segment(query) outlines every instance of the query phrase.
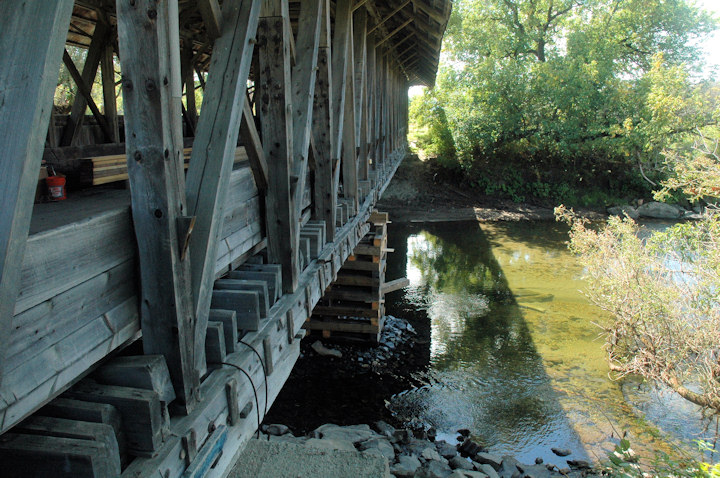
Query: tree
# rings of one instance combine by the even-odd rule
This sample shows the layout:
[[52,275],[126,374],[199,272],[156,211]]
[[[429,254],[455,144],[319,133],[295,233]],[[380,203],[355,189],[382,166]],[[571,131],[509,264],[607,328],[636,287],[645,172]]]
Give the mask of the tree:
[[[662,163],[662,151],[680,135],[697,126],[711,124],[712,118],[698,118],[717,97],[703,97],[710,89],[707,82],[696,82],[690,73],[698,66],[698,51],[692,42],[716,28],[715,20],[685,0],[495,0],[481,2],[464,0],[457,1],[448,27],[437,85],[428,95],[442,108],[456,148],[457,161],[470,181],[489,192],[514,192],[516,197],[544,196],[563,201],[580,202],[589,185],[616,195],[642,195],[650,191],[640,176],[640,167]],[[652,96],[676,75],[686,94],[696,97],[699,108],[693,112],[683,112],[671,128]],[[415,101],[430,104],[430,98],[420,98]],[[649,178],[657,183],[661,174]]]
[[[610,368],[621,377],[631,374],[639,375],[652,382],[666,385],[686,399],[701,406],[720,411],[720,210],[710,207],[703,219],[694,223],[681,223],[643,239],[638,235],[638,226],[629,218],[611,218],[605,227],[597,231],[562,208],[558,208],[557,215],[572,224],[570,249],[578,255],[588,274],[588,298],[601,308],[610,312],[614,318],[610,323],[600,324],[605,332]],[[708,138],[704,133],[690,151],[680,148],[667,152],[673,173],[656,196],[661,199],[678,187],[692,199],[719,200],[720,161],[717,129],[709,128],[705,132],[715,135]]]

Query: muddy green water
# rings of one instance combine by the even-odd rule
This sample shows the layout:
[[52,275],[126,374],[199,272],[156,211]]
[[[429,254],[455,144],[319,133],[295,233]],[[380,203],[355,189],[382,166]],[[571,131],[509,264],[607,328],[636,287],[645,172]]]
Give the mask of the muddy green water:
[[702,420],[698,410],[678,398],[635,382],[620,383],[609,379],[599,328],[594,324],[606,319],[605,313],[587,301],[581,291],[585,287],[582,269],[566,248],[567,228],[551,222],[515,222],[484,224],[473,222],[392,225],[390,230],[391,246],[396,249],[387,266],[390,278],[407,275],[411,286],[388,297],[389,314],[410,317],[417,323],[429,321],[429,371],[419,380],[426,384],[394,396],[388,406],[397,417],[436,427],[443,437],[454,442],[455,430],[466,427],[493,452],[514,454],[521,461],[532,462],[537,456],[554,463],[561,461],[550,452],[551,447],[570,448],[574,457],[602,461],[616,444],[618,434],[627,433],[641,455],[653,450],[694,449],[693,438],[713,438],[715,422]]

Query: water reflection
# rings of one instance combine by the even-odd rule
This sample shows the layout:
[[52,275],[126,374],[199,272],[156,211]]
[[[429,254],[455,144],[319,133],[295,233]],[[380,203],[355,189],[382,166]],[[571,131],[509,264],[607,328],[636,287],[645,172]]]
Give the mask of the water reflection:
[[496,453],[512,453],[529,463],[537,456],[561,465],[549,449],[554,446],[569,448],[577,453],[570,458],[603,459],[613,446],[618,432],[629,431],[636,447],[666,448],[668,437],[642,418],[643,414],[667,429],[681,427],[677,436],[688,438],[693,430],[699,430],[697,421],[686,423],[692,411],[684,404],[658,399],[656,392],[630,384],[623,387],[608,378],[608,370],[595,322],[603,319],[603,312],[590,304],[580,291],[584,287],[581,269],[566,248],[567,230],[554,223],[501,223],[484,225],[459,223],[393,226],[390,237],[397,252],[387,265],[393,277],[406,273],[411,286],[388,300],[388,311],[402,317],[420,313],[429,319],[430,329],[428,385],[405,392],[391,400],[390,409],[403,418],[416,417],[450,435],[458,428],[469,428]]

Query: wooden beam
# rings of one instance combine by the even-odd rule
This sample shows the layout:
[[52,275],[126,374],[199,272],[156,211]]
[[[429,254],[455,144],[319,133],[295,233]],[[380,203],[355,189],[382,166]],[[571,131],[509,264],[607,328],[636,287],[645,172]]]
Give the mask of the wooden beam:
[[2,175],[0,186],[0,303],[0,380],[2,376],[5,352],[8,346],[15,303],[19,291],[21,270],[44,143],[52,110],[53,96],[73,7],[73,0],[60,0],[52,2],[26,0],[21,2],[0,2],[0,52],[0,112],[0,149],[0,168]]
[[313,218],[325,222],[327,242],[333,242],[335,235],[335,229],[337,196],[334,189],[333,158],[332,154],[335,144],[334,128],[332,77],[332,71],[330,67],[331,55],[329,0],[323,0],[323,9],[322,25],[318,55],[316,81],[314,100],[312,127],[312,134],[314,146],[313,155],[315,164],[314,179],[314,185]]
[[[361,127],[364,115],[364,106],[363,98],[365,94],[366,63],[367,57],[366,51],[367,23],[367,11],[363,8],[354,13],[353,23],[354,71],[354,97],[356,117],[355,118],[355,130],[356,140],[360,139]],[[359,141],[355,144],[359,147]]]
[[117,103],[115,81],[114,58],[114,49],[111,43],[107,43],[104,49],[101,61],[102,80],[104,107],[104,116],[110,130],[112,143],[117,143],[120,141],[119,130],[119,124],[117,110]]
[[411,18],[405,21],[377,43],[377,47],[383,44],[408,25],[413,22],[413,18]]
[[388,15],[381,20],[372,27],[368,32],[368,34],[372,33],[379,28],[386,22],[393,17],[408,5],[412,0],[406,0]]
[[213,57],[204,93],[203,105],[193,146],[187,178],[186,191],[189,215],[196,218],[190,249],[192,276],[192,291],[196,322],[194,345],[195,349],[195,367],[199,372],[204,370],[205,332],[209,312],[217,259],[218,242],[222,232],[227,191],[246,99],[246,85],[251,66],[254,44],[250,40],[255,38],[260,11],[259,3],[251,0],[226,0],[223,5],[223,22],[227,27],[222,35],[216,39]]
[[268,180],[268,167],[260,137],[256,127],[252,110],[249,100],[246,98],[240,128],[240,136],[245,147],[258,191],[263,193],[267,190]]
[[[98,21],[85,59],[82,74],[78,73],[69,55],[63,59],[77,87],[70,115],[64,130],[60,145],[67,146],[75,144],[77,140],[77,136],[83,123],[86,110],[89,105],[88,99],[91,86],[94,82],[101,59],[104,55],[105,47],[108,43],[109,31],[108,24],[102,21]],[[97,110],[97,106],[91,106],[94,116]]]
[[290,177],[292,170],[293,146],[293,125],[291,114],[290,40],[288,36],[289,29],[286,24],[289,20],[288,5],[287,0],[263,0],[263,10],[258,29],[259,82],[255,84],[259,89],[256,106],[260,115],[263,146],[269,169],[266,199],[266,218],[269,258],[271,263],[282,264],[283,292],[292,293],[297,287],[299,274],[298,251],[296,247],[299,224],[295,213],[296,209],[290,189]]
[[346,93],[346,82],[347,62],[349,53],[348,46],[351,41],[352,5],[352,0],[336,0],[334,34],[332,42],[332,62],[331,66],[334,73],[332,77],[333,102],[333,115],[335,119],[335,129],[333,133],[335,137],[335,148],[332,153],[333,161],[339,161],[343,142],[343,135]]
[[351,202],[353,211],[357,210],[358,202],[357,152],[356,147],[356,124],[355,120],[356,112],[355,106],[354,61],[353,35],[350,35],[350,43],[348,47],[348,57],[346,62],[345,81],[345,104],[343,120],[342,151],[341,163],[343,179],[343,196]]
[[195,369],[195,313],[192,294],[190,261],[180,259],[182,245],[178,228],[179,220],[186,215],[184,174],[182,148],[181,113],[182,81],[180,77],[180,54],[177,0],[158,3],[154,0],[118,0],[117,5],[118,34],[123,76],[122,86],[125,116],[126,144],[133,213],[140,268],[140,310],[145,354],[160,354],[165,356],[178,399],[189,412],[198,399],[199,376]]
[[203,22],[206,28],[206,32],[211,42],[220,37],[222,28],[222,13],[217,0],[197,0],[197,6],[203,19]]
[[297,55],[295,65],[292,70],[293,144],[293,155],[294,175],[296,179],[294,183],[294,201],[297,207],[296,217],[300,217],[302,213],[302,200],[305,190],[310,141],[313,103],[315,88],[323,6],[321,0],[309,0],[302,3],[298,23],[298,37],[296,45]]

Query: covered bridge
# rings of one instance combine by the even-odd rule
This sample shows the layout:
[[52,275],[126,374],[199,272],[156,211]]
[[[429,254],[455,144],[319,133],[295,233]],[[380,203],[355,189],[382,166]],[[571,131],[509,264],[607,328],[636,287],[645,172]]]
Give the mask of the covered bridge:
[[[222,476],[280,390],[298,356],[301,326],[368,228],[368,217],[405,153],[409,84],[433,84],[443,34],[451,8],[449,0],[301,0],[17,0],[0,2],[0,388],[0,449],[4,474],[23,469],[69,476]],[[68,200],[34,204],[41,165],[66,180]],[[71,109],[64,114],[52,105],[62,63],[76,85]],[[68,49],[85,49],[83,66],[76,65]],[[91,94],[97,76],[101,94]]]

